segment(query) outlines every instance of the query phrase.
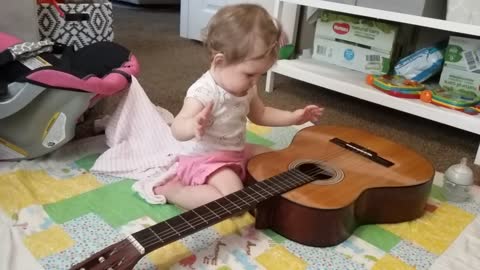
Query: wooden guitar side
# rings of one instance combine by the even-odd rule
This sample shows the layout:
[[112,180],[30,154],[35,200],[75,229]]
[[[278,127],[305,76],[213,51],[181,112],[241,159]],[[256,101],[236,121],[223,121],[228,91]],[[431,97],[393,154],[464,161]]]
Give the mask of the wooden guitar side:
[[[322,247],[336,245],[348,238],[359,225],[375,223],[396,223],[414,219],[422,216],[430,192],[434,171],[430,162],[412,150],[388,140],[357,129],[333,126],[315,126],[303,130],[298,133],[289,147],[284,150],[257,155],[248,162],[249,183],[261,181],[286,171],[291,162],[299,159],[318,160],[343,171],[344,175],[343,181],[329,185],[321,185],[310,183],[259,204],[256,210],[256,228],[270,228],[289,239],[306,245]],[[382,157],[394,163],[391,167],[383,166],[354,152],[345,149],[331,142],[334,137],[364,146],[375,152]]]

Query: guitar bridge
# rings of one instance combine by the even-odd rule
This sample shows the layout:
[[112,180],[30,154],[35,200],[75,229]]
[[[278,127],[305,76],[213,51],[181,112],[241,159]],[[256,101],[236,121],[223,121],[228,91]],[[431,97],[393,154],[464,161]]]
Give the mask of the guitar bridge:
[[347,142],[338,138],[334,138],[329,141],[346,149],[361,155],[381,165],[386,167],[390,167],[394,165],[394,163],[388,160],[383,158],[380,156],[375,152],[367,148],[352,142]]

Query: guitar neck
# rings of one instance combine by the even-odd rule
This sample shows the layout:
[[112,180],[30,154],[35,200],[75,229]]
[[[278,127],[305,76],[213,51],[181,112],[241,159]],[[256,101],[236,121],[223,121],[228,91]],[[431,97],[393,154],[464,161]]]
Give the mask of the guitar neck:
[[273,197],[305,184],[314,180],[314,177],[308,175],[296,169],[293,169],[268,179],[254,184],[214,201],[186,212],[133,234],[132,236],[144,250],[145,254],[170,243],[217,223],[234,215],[253,208],[259,203]]

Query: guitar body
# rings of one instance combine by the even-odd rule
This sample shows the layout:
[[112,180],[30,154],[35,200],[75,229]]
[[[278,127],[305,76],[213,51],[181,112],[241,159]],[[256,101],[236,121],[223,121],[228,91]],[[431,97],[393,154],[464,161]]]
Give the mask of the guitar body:
[[429,161],[415,152],[401,145],[358,129],[334,126],[314,126],[302,130],[297,134],[288,148],[259,155],[250,160],[247,167],[249,177],[247,183],[252,184],[275,176],[301,163],[317,163],[327,172],[325,176],[278,196],[269,199],[257,205],[256,212],[256,228],[270,228],[289,239],[305,245],[322,247],[336,245],[347,239],[357,227],[363,224],[380,223],[394,223],[408,221],[422,216],[429,195],[434,174],[433,166]]

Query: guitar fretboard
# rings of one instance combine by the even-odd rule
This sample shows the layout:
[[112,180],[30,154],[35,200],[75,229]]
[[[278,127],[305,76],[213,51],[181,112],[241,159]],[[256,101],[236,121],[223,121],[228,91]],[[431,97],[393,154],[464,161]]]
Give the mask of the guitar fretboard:
[[[311,176],[297,169],[293,169],[268,179],[254,184],[214,201],[186,212],[150,227],[133,234],[132,235],[145,250],[148,253],[160,247],[184,237],[221,221],[234,215],[245,211],[254,208],[257,204],[270,198],[281,194],[312,181],[315,179],[315,174]],[[317,173],[323,172],[319,167]]]

